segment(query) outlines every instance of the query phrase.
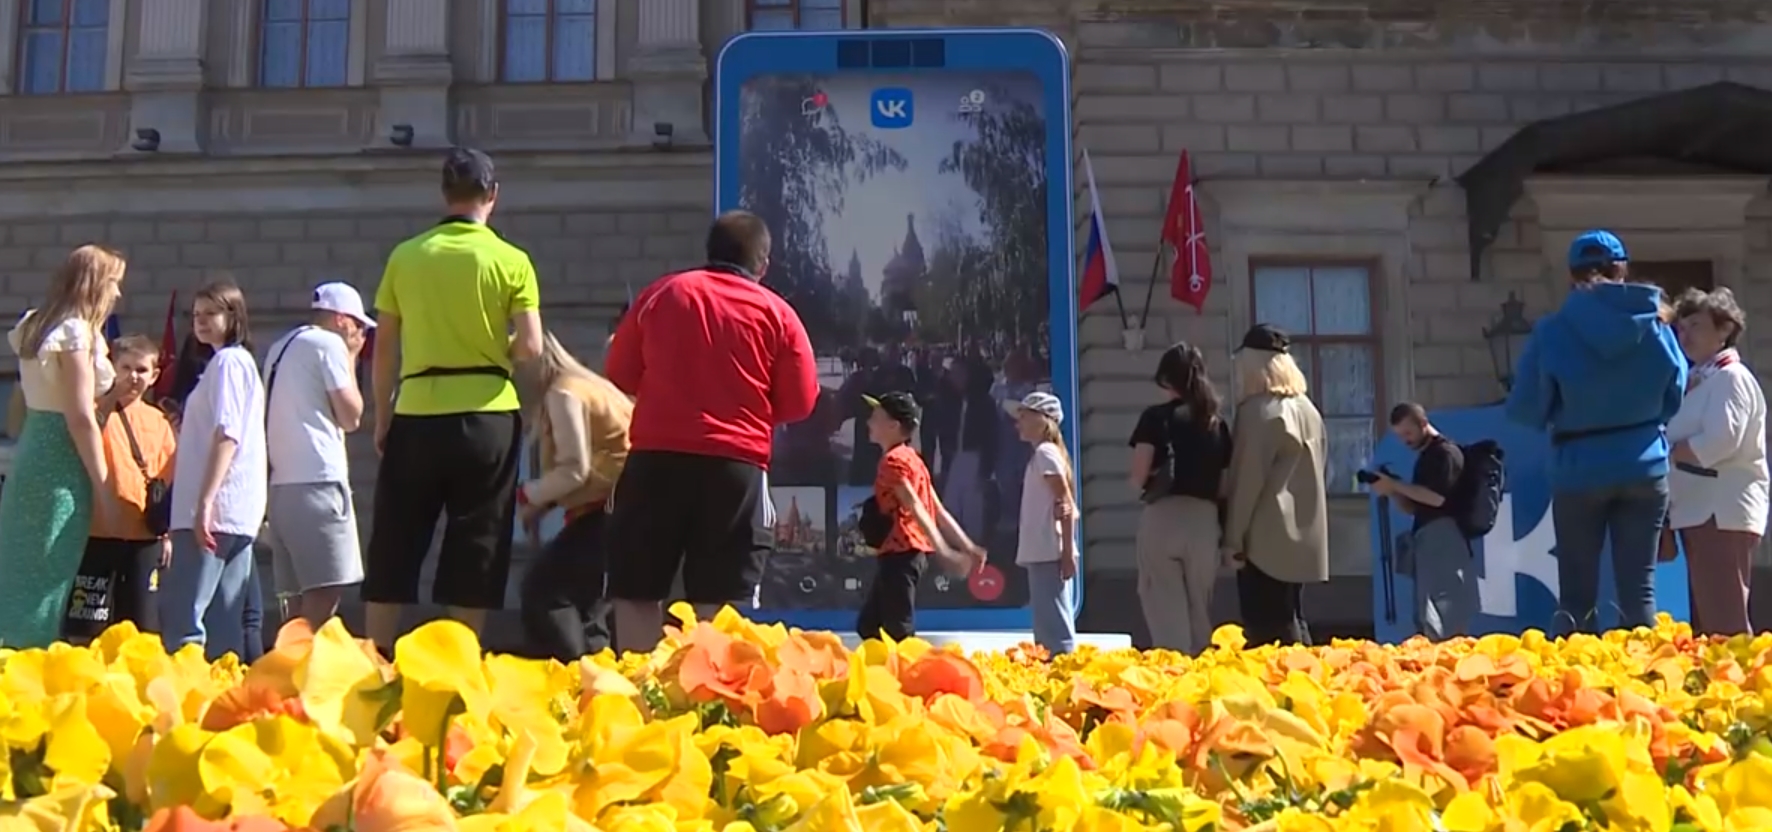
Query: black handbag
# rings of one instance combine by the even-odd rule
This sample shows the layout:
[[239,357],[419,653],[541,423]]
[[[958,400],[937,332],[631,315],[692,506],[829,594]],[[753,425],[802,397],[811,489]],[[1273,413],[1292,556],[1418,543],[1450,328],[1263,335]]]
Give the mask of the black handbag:
[[144,512],[144,521],[150,533],[157,537],[165,535],[170,529],[172,507],[171,502],[171,488],[166,481],[150,472],[130,422],[126,414],[121,409],[116,412],[122,423],[130,448],[132,458],[146,482]]
[[882,510],[877,499],[871,495],[859,505],[860,516],[857,522],[857,529],[868,547],[877,550],[884,544],[891,531],[893,525],[892,518]]

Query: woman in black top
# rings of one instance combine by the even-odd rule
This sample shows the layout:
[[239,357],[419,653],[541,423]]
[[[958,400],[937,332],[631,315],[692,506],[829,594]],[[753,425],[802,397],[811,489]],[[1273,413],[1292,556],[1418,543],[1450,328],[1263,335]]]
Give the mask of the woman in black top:
[[1136,549],[1139,594],[1153,646],[1195,654],[1209,645],[1212,629],[1209,601],[1220,570],[1220,498],[1231,456],[1231,431],[1219,412],[1221,401],[1208,376],[1205,360],[1199,349],[1183,342],[1166,349],[1159,360],[1154,379],[1168,399],[1143,411],[1129,441],[1133,451],[1128,480],[1145,502],[1138,530]]

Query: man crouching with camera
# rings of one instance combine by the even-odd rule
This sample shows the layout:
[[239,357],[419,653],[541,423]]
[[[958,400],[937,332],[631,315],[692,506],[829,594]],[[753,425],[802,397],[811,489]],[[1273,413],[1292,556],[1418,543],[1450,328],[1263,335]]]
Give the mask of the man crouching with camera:
[[1417,615],[1420,632],[1435,641],[1468,634],[1477,606],[1472,549],[1457,520],[1455,502],[1465,463],[1462,449],[1432,426],[1422,405],[1408,402],[1396,405],[1390,413],[1391,428],[1397,437],[1418,455],[1410,482],[1403,482],[1383,468],[1372,477],[1371,492],[1390,498],[1401,511],[1414,517],[1411,544]]

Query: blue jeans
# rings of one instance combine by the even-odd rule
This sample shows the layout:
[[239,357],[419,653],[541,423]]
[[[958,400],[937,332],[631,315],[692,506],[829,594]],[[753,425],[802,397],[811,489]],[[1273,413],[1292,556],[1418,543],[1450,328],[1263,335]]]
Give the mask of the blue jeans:
[[206,657],[213,661],[230,652],[245,657],[245,610],[253,569],[252,536],[216,533],[216,552],[204,551],[191,530],[176,530],[171,533],[172,555],[170,567],[163,572],[159,590],[162,640],[168,653],[188,644],[204,644]]
[[1028,580],[1035,642],[1054,656],[1074,651],[1076,638],[1070,581],[1060,578],[1058,561],[1023,564]]
[[1600,629],[1599,588],[1602,552],[1609,538],[1620,628],[1653,626],[1656,611],[1654,578],[1660,534],[1670,502],[1666,476],[1621,485],[1554,494],[1552,509],[1558,563],[1559,595],[1559,627],[1570,627],[1573,631],[1593,633]]

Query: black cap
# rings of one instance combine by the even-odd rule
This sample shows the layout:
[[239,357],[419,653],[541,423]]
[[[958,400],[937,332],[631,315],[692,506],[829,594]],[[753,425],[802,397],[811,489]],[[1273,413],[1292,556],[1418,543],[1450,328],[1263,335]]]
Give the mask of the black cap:
[[446,192],[488,192],[497,184],[495,168],[489,156],[482,151],[463,147],[450,148],[442,169],[442,189]]
[[1242,340],[1240,349],[1251,349],[1277,353],[1287,353],[1290,345],[1290,337],[1286,332],[1270,324],[1257,323],[1248,330]]
[[870,407],[879,409],[908,430],[916,429],[921,419],[921,406],[910,392],[897,391],[884,394],[878,397],[863,395],[864,399]]

